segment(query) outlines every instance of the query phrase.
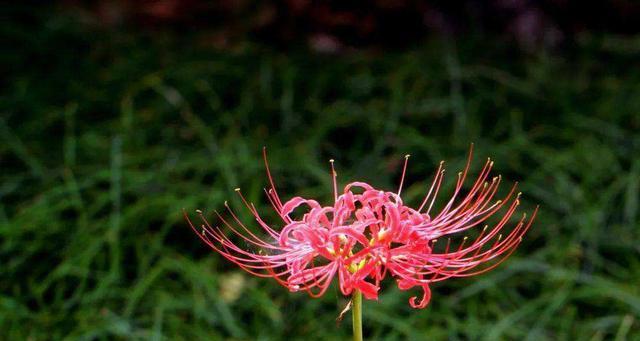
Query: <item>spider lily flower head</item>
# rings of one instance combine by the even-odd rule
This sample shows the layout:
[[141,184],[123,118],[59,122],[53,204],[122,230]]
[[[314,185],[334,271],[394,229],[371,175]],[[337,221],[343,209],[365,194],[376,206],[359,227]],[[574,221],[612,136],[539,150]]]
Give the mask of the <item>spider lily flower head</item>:
[[[409,304],[415,308],[424,308],[432,297],[429,284],[455,277],[468,277],[491,270],[507,258],[517,247],[532,223],[537,210],[528,218],[524,213],[515,225],[509,223],[520,203],[515,183],[505,198],[495,199],[501,180],[500,176],[488,178],[494,162],[487,160],[469,190],[462,194],[472,157],[472,146],[465,169],[458,174],[453,193],[442,209],[435,214],[432,210],[444,177],[443,161],[439,165],[432,183],[419,207],[411,208],[402,201],[401,194],[409,157],[405,157],[400,184],[397,192],[379,190],[364,182],[351,182],[339,194],[333,160],[330,160],[334,194],[334,204],[324,206],[312,199],[294,197],[283,203],[277,191],[268,165],[265,149],[263,153],[270,188],[265,191],[272,206],[282,221],[283,228],[277,230],[263,220],[253,204],[248,202],[237,188],[241,199],[265,233],[260,236],[252,232],[224,202],[230,217],[226,219],[216,212],[218,218],[230,233],[226,234],[222,229],[209,223],[201,211],[197,211],[204,224],[198,228],[185,216],[190,225],[208,246],[252,275],[272,278],[291,291],[305,291],[314,297],[322,296],[337,276],[341,292],[348,296],[355,290],[360,290],[367,299],[377,299],[382,280],[388,276],[394,278],[400,290],[406,290],[416,287],[422,290],[421,297],[410,297]],[[465,237],[454,246],[448,235],[460,235],[471,229],[478,231],[474,238]],[[500,215],[498,222],[491,226],[484,224],[488,217]],[[301,206],[306,212],[299,218],[293,217],[293,211]],[[233,240],[238,238],[252,247],[246,250]]]

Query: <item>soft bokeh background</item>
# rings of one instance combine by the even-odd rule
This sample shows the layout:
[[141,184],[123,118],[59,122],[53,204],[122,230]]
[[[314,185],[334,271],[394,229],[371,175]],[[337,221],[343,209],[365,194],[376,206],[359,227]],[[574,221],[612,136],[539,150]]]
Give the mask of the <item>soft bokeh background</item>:
[[383,2],[348,6],[337,3],[230,1],[162,1],[63,1],[47,5],[28,3],[2,6],[0,130],[0,340],[94,339],[207,340],[346,339],[350,333],[349,319],[337,326],[335,320],[347,301],[334,287],[321,300],[285,290],[269,280],[250,277],[208,250],[185,224],[181,211],[221,209],[226,198],[243,213],[233,189],[238,187],[265,212],[270,212],[262,190],[267,185],[259,152],[267,145],[276,179],[286,197],[308,194],[326,202],[332,198],[327,159],[335,158],[341,183],[360,178],[384,189],[395,189],[404,153],[412,154],[404,197],[409,203],[418,204],[439,160],[447,160],[450,175],[462,168],[469,142],[476,142],[476,170],[487,155],[496,160],[496,170],[510,181],[521,181],[525,212],[540,204],[538,219],[519,250],[498,269],[482,276],[434,284],[432,304],[424,310],[413,310],[406,302],[413,292],[401,292],[389,281],[378,302],[364,302],[365,335],[372,340],[515,340],[640,340],[640,63],[639,7],[634,2],[622,1],[587,6],[573,1],[463,1],[459,7],[440,2]]

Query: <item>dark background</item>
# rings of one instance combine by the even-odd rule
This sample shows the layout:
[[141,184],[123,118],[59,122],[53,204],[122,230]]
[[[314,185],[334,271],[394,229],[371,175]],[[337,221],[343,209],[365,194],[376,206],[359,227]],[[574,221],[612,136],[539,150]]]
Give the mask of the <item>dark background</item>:
[[91,1],[25,2],[2,5],[0,66],[0,339],[170,339],[259,340],[348,338],[350,321],[337,325],[335,319],[348,300],[332,287],[320,300],[284,290],[273,281],[248,276],[205,247],[185,224],[181,211],[221,209],[225,199],[242,212],[233,189],[239,187],[269,217],[274,217],[261,190],[266,184],[260,152],[267,145],[274,173],[285,199],[300,194],[330,203],[332,193],[327,159],[335,158],[341,185],[357,179],[391,191],[396,188],[403,155],[412,154],[403,198],[410,204],[418,205],[440,160],[447,160],[449,176],[437,206],[445,202],[471,142],[476,143],[475,171],[489,155],[496,161],[495,172],[522,184],[524,212],[541,205],[536,223],[512,258],[489,274],[435,284],[431,304],[424,310],[410,309],[407,299],[416,293],[399,291],[393,282],[384,283],[379,301],[364,302],[365,335],[370,339],[406,339],[631,340],[640,338],[640,229],[638,225],[640,190],[640,66],[639,4],[631,1],[592,2],[564,1],[361,2],[267,1]]

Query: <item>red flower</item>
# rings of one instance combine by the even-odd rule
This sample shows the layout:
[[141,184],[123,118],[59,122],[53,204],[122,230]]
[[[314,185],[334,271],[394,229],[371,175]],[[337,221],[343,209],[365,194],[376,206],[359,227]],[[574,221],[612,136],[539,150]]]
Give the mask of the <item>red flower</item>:
[[[399,288],[404,291],[419,285],[423,290],[422,298],[412,297],[409,304],[415,308],[424,308],[430,300],[429,284],[453,277],[468,277],[491,270],[507,258],[516,248],[531,225],[537,211],[527,221],[525,213],[507,234],[501,233],[520,204],[519,193],[514,196],[516,184],[504,199],[494,200],[501,179],[500,175],[488,181],[493,162],[488,160],[470,189],[461,197],[471,160],[471,150],[465,169],[459,173],[453,194],[439,213],[431,215],[431,211],[444,177],[443,161],[439,166],[427,195],[416,210],[405,205],[400,197],[409,155],[405,159],[398,193],[380,191],[363,182],[354,182],[346,185],[342,194],[337,193],[336,174],[331,163],[335,199],[333,206],[322,206],[316,201],[296,196],[283,204],[271,177],[265,151],[263,155],[271,188],[266,191],[272,205],[285,224],[279,232],[263,221],[253,204],[247,202],[238,189],[241,198],[267,235],[263,237],[256,235],[242,223],[225,202],[232,219],[225,219],[216,212],[219,219],[233,233],[229,237],[218,227],[209,224],[202,213],[198,211],[204,223],[199,232],[187,217],[190,225],[209,246],[227,259],[253,275],[273,278],[292,291],[305,291],[315,297],[323,295],[337,274],[342,294],[349,295],[357,288],[367,299],[377,299],[380,283],[388,274],[396,280]],[[447,235],[456,234],[479,227],[490,217],[499,213],[503,215],[493,227],[486,225],[471,239],[464,237],[457,247],[452,247],[449,237],[443,247],[437,247],[437,242]],[[233,235],[252,245],[258,252],[245,249],[233,241]],[[299,219],[292,217],[293,209],[306,205],[307,212]]]

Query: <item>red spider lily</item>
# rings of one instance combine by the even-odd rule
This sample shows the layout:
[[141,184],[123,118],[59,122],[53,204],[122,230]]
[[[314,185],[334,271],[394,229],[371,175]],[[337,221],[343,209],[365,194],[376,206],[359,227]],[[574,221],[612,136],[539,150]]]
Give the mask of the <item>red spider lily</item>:
[[[354,182],[346,185],[342,194],[338,195],[335,169],[331,160],[334,195],[334,206],[322,206],[316,201],[297,196],[282,204],[269,169],[265,149],[263,154],[270,187],[266,192],[271,204],[285,224],[279,232],[263,221],[254,205],[246,201],[239,189],[235,189],[244,203],[267,234],[266,238],[256,235],[243,224],[225,202],[232,219],[226,219],[216,212],[219,219],[232,233],[255,248],[257,252],[242,248],[218,227],[210,225],[199,210],[198,212],[204,223],[199,231],[186,216],[190,225],[211,248],[249,273],[261,277],[271,277],[292,291],[304,290],[314,297],[323,295],[337,274],[341,292],[346,296],[359,289],[367,299],[377,299],[380,283],[388,274],[396,280],[399,288],[404,291],[417,286],[423,289],[422,298],[412,297],[409,302],[413,308],[425,308],[431,297],[429,284],[453,277],[473,276],[491,270],[507,258],[517,247],[534,220],[537,208],[529,219],[525,213],[507,234],[501,233],[520,204],[519,193],[515,195],[516,183],[504,199],[494,200],[501,180],[500,176],[488,178],[494,162],[487,160],[474,183],[463,197],[462,192],[471,161],[472,149],[464,170],[459,173],[453,194],[440,212],[432,215],[431,211],[444,177],[443,161],[439,166],[427,195],[417,209],[406,206],[400,198],[409,156],[406,156],[399,188],[396,193],[378,190],[364,182]],[[457,247],[451,247],[451,238],[439,252],[435,245],[443,236],[460,233],[484,225],[475,238],[464,237]],[[502,218],[492,227],[482,224],[490,217],[495,215],[502,210]],[[292,218],[292,212],[303,204],[308,210],[300,219]]]

